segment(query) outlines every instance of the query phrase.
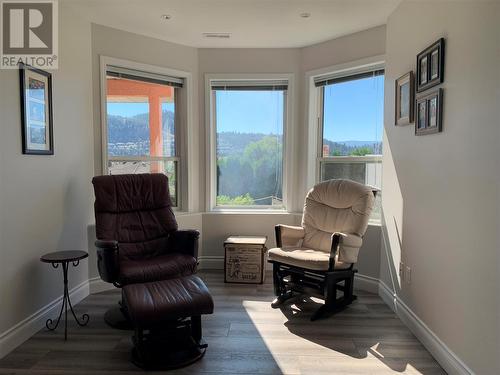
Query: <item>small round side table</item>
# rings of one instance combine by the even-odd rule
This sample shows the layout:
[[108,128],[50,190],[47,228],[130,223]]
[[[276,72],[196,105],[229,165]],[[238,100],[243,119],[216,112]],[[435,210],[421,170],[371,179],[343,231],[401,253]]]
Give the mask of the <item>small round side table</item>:
[[65,323],[64,340],[67,341],[67,328],[68,306],[69,305],[72,315],[79,326],[84,326],[88,324],[89,318],[89,314],[83,314],[81,320],[78,319],[73,309],[70,299],[68,289],[68,268],[70,261],[74,267],[78,266],[79,261],[88,257],[88,253],[84,251],[72,250],[68,251],[61,251],[49,253],[42,256],[40,260],[45,263],[51,263],[54,268],[58,268],[60,263],[62,265],[64,284],[64,291],[60,313],[55,324],[52,319],[48,319],[46,322],[47,329],[52,331],[57,328],[61,319],[63,311],[65,312]]

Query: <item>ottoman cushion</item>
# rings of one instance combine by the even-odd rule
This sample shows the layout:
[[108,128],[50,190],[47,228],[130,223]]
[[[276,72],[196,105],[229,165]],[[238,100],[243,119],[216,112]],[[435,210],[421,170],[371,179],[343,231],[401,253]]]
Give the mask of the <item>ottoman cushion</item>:
[[127,285],[122,288],[123,298],[129,314],[130,318],[136,326],[143,328],[150,328],[160,325],[165,322],[181,318],[214,313],[212,312],[214,307],[212,298],[207,288],[201,279],[194,275],[179,278],[138,284],[131,284]]

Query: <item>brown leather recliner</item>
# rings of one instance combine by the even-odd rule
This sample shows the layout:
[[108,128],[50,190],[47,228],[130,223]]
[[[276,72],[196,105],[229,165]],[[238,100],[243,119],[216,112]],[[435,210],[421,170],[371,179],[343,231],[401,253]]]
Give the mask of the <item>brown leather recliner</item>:
[[[131,284],[157,281],[187,276],[196,273],[199,231],[193,230],[179,230],[172,210],[167,177],[162,174],[137,174],[135,175],[114,175],[94,177],[92,181],[95,193],[96,242],[98,269],[102,279],[119,287]],[[106,322],[115,328],[126,328],[128,320],[123,306],[108,311],[105,315]]]

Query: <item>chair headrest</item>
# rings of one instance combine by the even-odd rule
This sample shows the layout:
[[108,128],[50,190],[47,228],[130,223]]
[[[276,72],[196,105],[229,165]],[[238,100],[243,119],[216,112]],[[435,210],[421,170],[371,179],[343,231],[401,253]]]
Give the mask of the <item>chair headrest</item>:
[[95,212],[114,212],[114,213],[142,210],[149,210],[172,206],[168,184],[168,178],[163,174],[131,174],[115,175],[97,176],[92,179],[96,198],[95,203]]
[[306,198],[333,208],[343,209],[353,207],[361,201],[365,200],[367,195],[373,195],[378,189],[350,180],[345,180],[339,179],[337,180],[330,180],[322,182],[314,186],[307,194]]

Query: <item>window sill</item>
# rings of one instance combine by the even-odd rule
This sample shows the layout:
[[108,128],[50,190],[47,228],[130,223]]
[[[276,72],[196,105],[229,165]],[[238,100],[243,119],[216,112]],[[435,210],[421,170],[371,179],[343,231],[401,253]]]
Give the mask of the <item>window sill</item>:
[[186,216],[199,215],[203,213],[201,212],[194,212],[184,211],[173,209],[174,215],[177,216]]
[[249,209],[239,208],[214,208],[211,210],[204,213],[207,214],[293,214],[284,209],[261,209],[253,208]]
[[382,224],[380,220],[369,220],[368,224],[369,226],[382,227]]

